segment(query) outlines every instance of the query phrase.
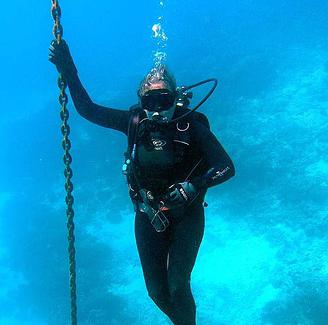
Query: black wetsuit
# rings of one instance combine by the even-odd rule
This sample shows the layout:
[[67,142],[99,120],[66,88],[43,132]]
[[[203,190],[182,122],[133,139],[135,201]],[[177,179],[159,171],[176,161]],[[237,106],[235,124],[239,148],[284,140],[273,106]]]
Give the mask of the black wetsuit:
[[[185,181],[187,177],[198,190],[200,194],[188,207],[181,209],[179,217],[174,216],[170,211],[165,213],[171,224],[164,232],[156,232],[145,213],[136,210],[135,223],[135,236],[146,285],[149,295],[161,310],[177,325],[193,325],[196,321],[196,308],[190,286],[190,278],[204,231],[204,214],[203,201],[207,188],[222,183],[234,175],[234,165],[229,157],[209,128],[192,115],[176,124],[154,130],[146,127],[140,127],[142,134],[138,134],[137,155],[138,177],[142,186],[157,195],[163,194],[171,184]],[[120,131],[127,135],[131,111],[103,107],[93,103],[76,74],[68,76],[68,84],[73,101],[79,114],[88,120],[104,127]],[[183,112],[177,110],[174,117],[178,116]],[[148,120],[141,118],[140,126]],[[189,173],[200,162],[190,176]]]

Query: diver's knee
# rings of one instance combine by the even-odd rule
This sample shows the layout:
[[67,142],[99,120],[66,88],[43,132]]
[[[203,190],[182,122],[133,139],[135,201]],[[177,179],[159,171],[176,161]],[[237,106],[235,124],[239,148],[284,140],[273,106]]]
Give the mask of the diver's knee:
[[157,289],[149,289],[148,292],[148,296],[157,304],[165,303],[169,301],[169,294],[164,292],[163,290],[159,289],[155,288]]
[[190,284],[190,279],[179,279],[177,280],[173,280],[169,282],[169,289],[170,295],[173,300],[182,296],[185,296],[190,294],[191,293]]

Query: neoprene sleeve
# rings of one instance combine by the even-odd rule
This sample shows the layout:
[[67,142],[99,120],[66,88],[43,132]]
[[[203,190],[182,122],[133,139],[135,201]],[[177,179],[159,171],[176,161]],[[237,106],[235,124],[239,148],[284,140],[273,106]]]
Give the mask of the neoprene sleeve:
[[69,75],[67,79],[68,85],[72,99],[77,110],[80,115],[86,119],[98,125],[108,128],[114,129],[122,132],[127,135],[128,126],[130,114],[129,110],[121,110],[117,109],[109,108],[95,104],[91,99],[82,84],[77,74],[78,73]]
[[198,122],[194,122],[197,123],[193,129],[194,131],[193,138],[201,152],[203,157],[207,163],[210,168],[205,175],[192,178],[191,183],[198,189],[206,188],[214,186],[224,182],[235,175],[235,170],[234,165],[231,159],[220,143],[212,132],[202,124]]

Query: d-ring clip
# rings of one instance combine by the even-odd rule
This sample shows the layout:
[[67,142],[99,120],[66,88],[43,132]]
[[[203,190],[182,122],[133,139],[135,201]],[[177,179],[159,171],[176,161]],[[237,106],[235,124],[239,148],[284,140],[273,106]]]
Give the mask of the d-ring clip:
[[190,126],[190,124],[191,123],[187,122],[187,125],[185,129],[180,129],[179,126],[179,122],[177,122],[176,126],[179,132],[180,130],[182,132],[188,130]]

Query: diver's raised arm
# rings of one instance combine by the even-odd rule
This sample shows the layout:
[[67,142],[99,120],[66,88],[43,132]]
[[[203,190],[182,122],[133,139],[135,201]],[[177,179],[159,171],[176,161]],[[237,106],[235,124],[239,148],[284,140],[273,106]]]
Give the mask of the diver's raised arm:
[[130,114],[129,111],[122,110],[104,107],[94,103],[83,86],[78,76],[78,73],[67,44],[63,39],[59,44],[55,41],[51,42],[50,49],[49,60],[56,65],[58,71],[63,74],[67,81],[70,93],[75,106],[79,114],[88,120],[98,125],[120,131],[127,134],[128,124]]

